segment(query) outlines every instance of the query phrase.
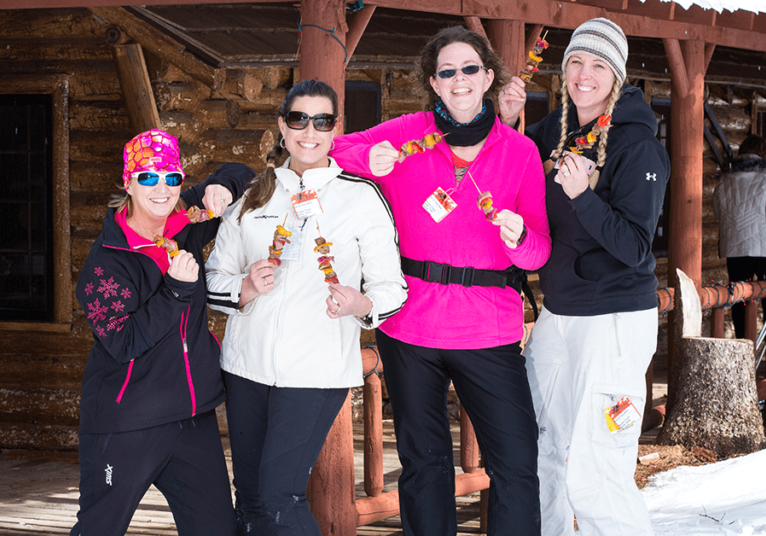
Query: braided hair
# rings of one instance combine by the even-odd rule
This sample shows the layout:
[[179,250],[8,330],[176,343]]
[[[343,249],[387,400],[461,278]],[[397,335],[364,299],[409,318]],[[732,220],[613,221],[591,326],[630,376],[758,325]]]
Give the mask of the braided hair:
[[[247,188],[238,220],[240,224],[243,215],[250,211],[257,209],[265,205],[272,197],[276,188],[276,174],[275,169],[278,163],[287,151],[283,143],[284,138],[280,135],[271,150],[266,157],[266,170],[252,179]],[[338,112],[338,98],[334,89],[324,82],[313,80],[304,80],[293,86],[285,98],[278,112],[279,116],[283,118],[290,112],[296,99],[300,97],[324,97],[329,99],[332,104],[333,113],[337,118]]]
[[[566,82],[566,74],[562,74],[562,93],[561,100],[562,104],[561,129],[561,134],[558,146],[551,158],[554,161],[558,160],[563,153],[568,135],[569,97]],[[611,122],[607,127],[603,128],[599,136],[599,142],[597,151],[598,157],[596,170],[589,176],[589,184],[591,189],[595,189],[597,182],[606,159],[606,149],[608,141],[608,134],[611,127]],[[616,77],[604,115],[612,115],[615,107],[622,93],[622,88],[623,82]]]

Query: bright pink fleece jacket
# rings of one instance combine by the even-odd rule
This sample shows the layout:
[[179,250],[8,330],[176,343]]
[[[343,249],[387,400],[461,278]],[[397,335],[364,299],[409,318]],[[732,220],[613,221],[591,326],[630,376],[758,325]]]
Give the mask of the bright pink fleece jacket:
[[[538,269],[547,261],[551,248],[545,201],[544,175],[538,151],[533,142],[497,119],[485,143],[460,184],[456,182],[450,148],[444,141],[423,153],[409,156],[385,177],[373,177],[370,172],[368,154],[373,145],[386,140],[397,148],[410,140],[419,140],[429,133],[438,132],[432,112],[422,112],[396,118],[364,132],[335,137],[335,149],[330,153],[345,170],[376,180],[392,207],[399,236],[401,256],[417,260],[444,263],[457,267],[503,270],[513,264],[528,271]],[[493,347],[518,342],[523,336],[523,314],[521,297],[513,288],[444,285],[406,276],[409,289],[408,299],[401,311],[384,322],[380,328],[388,335],[404,342],[426,347],[452,349],[472,349]],[[482,191],[490,191],[497,210],[507,209],[522,216],[527,229],[527,235],[521,246],[511,250],[501,240],[499,227],[488,221],[477,203],[478,192],[468,172]],[[448,192],[458,206],[437,224],[421,205],[439,187]]]

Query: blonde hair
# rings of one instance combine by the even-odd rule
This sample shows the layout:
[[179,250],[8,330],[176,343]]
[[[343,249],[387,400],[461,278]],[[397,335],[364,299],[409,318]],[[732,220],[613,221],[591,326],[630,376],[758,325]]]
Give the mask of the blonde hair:
[[[568,127],[569,97],[566,82],[566,74],[564,73],[561,78],[562,90],[561,100],[562,104],[561,129],[561,135],[558,146],[551,160],[558,160],[566,148],[565,144],[568,137]],[[596,170],[589,176],[589,184],[591,189],[595,189],[602,169],[606,159],[606,149],[608,141],[608,135],[611,125],[611,121],[608,126],[603,129],[599,136],[599,142],[597,151],[598,157]],[[604,115],[612,116],[615,107],[621,95],[623,82],[615,76],[615,79],[608,103]]]

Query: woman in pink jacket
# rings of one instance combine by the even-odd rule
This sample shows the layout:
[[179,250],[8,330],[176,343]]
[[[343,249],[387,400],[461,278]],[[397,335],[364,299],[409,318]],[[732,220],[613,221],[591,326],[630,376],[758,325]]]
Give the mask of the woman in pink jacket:
[[441,536],[457,533],[452,443],[446,405],[450,380],[473,423],[490,480],[488,535],[540,535],[535,416],[524,362],[519,345],[523,335],[523,308],[519,290],[522,271],[539,269],[548,259],[551,247],[545,205],[543,170],[537,150],[532,141],[498,121],[491,98],[503,84],[503,63],[484,38],[460,26],[442,30],[423,48],[419,60],[423,88],[429,96],[429,111],[399,117],[366,131],[336,138],[332,155],[345,170],[378,180],[392,207],[399,234],[402,268],[409,286],[409,299],[401,311],[378,330],[377,337],[393,409],[398,450],[403,469],[398,485],[404,535]]

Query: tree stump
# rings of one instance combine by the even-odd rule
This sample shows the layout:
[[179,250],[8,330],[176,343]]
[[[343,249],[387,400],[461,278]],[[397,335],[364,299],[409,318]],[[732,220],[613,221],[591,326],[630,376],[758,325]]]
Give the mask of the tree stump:
[[678,350],[676,363],[671,372],[672,390],[669,394],[667,419],[657,439],[658,444],[669,445],[682,444],[688,448],[701,447],[712,451],[719,459],[734,455],[754,452],[766,447],[762,418],[757,404],[753,343],[744,339],[730,340],[701,337],[701,308],[699,296],[694,284],[681,270],[677,270],[679,283],[675,291],[677,318],[673,340]]

